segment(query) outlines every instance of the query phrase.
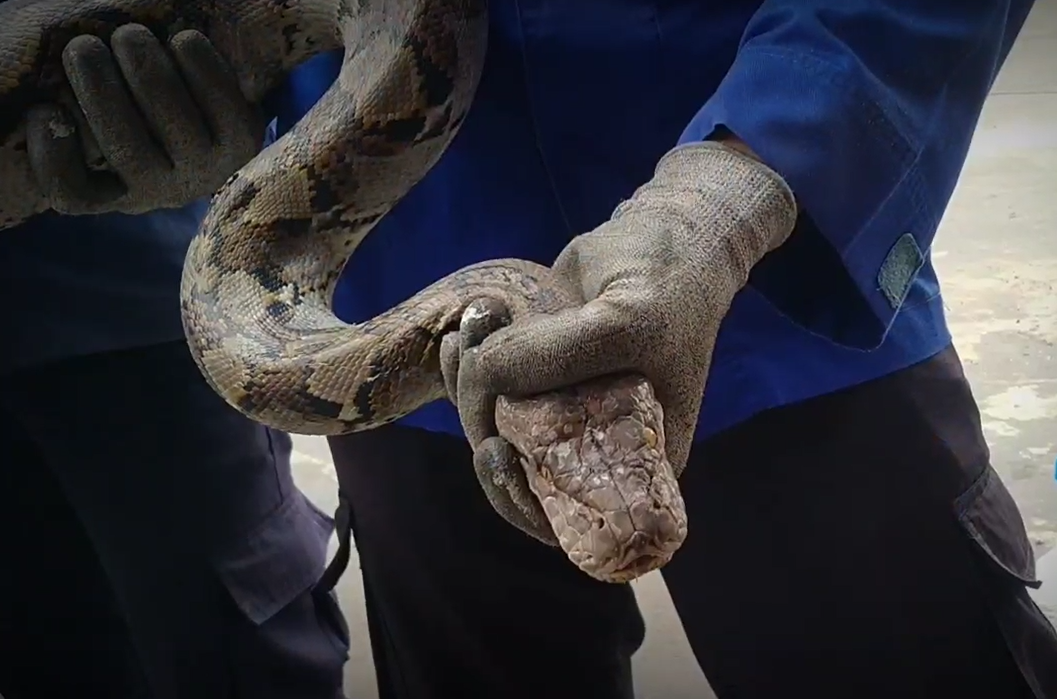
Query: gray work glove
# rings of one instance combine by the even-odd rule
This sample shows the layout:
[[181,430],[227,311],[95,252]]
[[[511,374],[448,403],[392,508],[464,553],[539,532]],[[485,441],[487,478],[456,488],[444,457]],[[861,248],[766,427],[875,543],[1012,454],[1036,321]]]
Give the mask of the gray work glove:
[[[258,111],[243,96],[233,70],[203,34],[192,30],[178,32],[166,46],[142,25],[129,24],[115,30],[108,45],[98,37],[85,35],[74,37],[63,51],[63,63],[78,109],[68,109],[56,104],[40,104],[29,111],[26,126],[27,152],[35,184],[47,206],[63,214],[76,215],[116,211],[133,214],[183,206],[218,189],[230,175],[256,155],[263,141],[264,123]],[[94,153],[104,162],[92,163]],[[92,168],[103,164],[107,171]]]
[[[787,239],[796,222],[797,208],[791,190],[777,174],[749,155],[716,142],[679,147],[660,159],[654,178],[618,207],[610,221],[570,242],[553,265],[554,272],[582,295],[583,305],[559,314],[520,318],[482,338],[467,336],[465,315],[461,338],[445,341],[443,361],[445,378],[475,456],[475,467],[493,506],[514,525],[526,530],[546,526],[536,504],[526,499],[525,480],[508,444],[497,435],[494,419],[496,395],[525,396],[569,386],[596,377],[621,372],[638,372],[650,381],[663,408],[667,455],[678,476],[687,462],[719,326],[754,264]],[[529,531],[543,540],[554,539],[548,531]]]

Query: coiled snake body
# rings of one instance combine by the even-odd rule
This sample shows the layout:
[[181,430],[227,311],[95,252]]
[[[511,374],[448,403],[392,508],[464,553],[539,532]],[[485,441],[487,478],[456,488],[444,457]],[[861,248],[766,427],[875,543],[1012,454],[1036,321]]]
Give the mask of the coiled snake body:
[[[481,297],[501,298],[515,315],[553,312],[578,301],[544,267],[519,260],[490,261],[455,272],[378,317],[353,327],[338,320],[330,310],[330,296],[343,266],[363,237],[439,159],[467,114],[483,65],[487,31],[486,0],[8,0],[0,9],[0,173],[28,175],[20,118],[30,104],[46,99],[68,100],[61,69],[61,49],[78,33],[106,36],[122,23],[139,22],[164,38],[189,27],[204,32],[232,64],[249,99],[258,101],[294,67],[319,52],[345,47],[345,60],[337,82],[295,128],[235,174],[217,194],[186,258],[181,294],[185,329],[191,351],[211,386],[232,405],[256,421],[293,433],[331,435],[367,429],[392,421],[446,394],[438,363],[441,338],[458,327],[468,304]],[[501,400],[496,414],[500,431],[519,451],[529,487],[540,501],[562,549],[587,573],[601,580],[625,581],[665,563],[686,535],[686,516],[672,469],[665,458],[661,411],[647,382],[635,377],[613,377],[539,397]],[[0,227],[9,227],[46,208],[46,202],[26,200],[24,211],[0,211]]]

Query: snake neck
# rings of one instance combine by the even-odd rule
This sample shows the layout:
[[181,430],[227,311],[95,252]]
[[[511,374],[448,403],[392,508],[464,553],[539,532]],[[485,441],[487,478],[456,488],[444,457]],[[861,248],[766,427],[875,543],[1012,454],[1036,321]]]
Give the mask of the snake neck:
[[300,122],[236,174],[218,192],[185,261],[181,295],[184,326],[193,355],[209,382],[228,402],[253,419],[285,431],[309,434],[336,434],[368,428],[399,417],[444,394],[438,368],[439,338],[461,313],[460,304],[410,302],[357,327],[344,324],[329,309],[333,291],[346,262],[373,227],[434,166],[458,130],[470,106],[483,66],[487,23],[484,0],[429,2],[422,0],[349,0],[341,2],[336,24],[346,50],[338,79]]

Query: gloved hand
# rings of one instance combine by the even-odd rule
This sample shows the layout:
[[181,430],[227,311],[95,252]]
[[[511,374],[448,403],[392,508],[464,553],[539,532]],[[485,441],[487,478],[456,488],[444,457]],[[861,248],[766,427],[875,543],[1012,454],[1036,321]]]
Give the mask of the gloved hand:
[[[493,506],[513,524],[546,541],[551,532],[536,531],[542,518],[526,511],[524,478],[508,444],[496,435],[494,416],[496,395],[522,396],[537,394],[615,372],[639,372],[650,381],[663,408],[667,455],[678,476],[686,465],[719,326],[754,264],[790,236],[798,211],[791,190],[777,174],[751,156],[723,144],[711,142],[678,147],[660,160],[654,178],[618,207],[610,221],[570,242],[553,265],[553,271],[582,295],[584,305],[558,314],[517,319],[483,338],[471,336],[474,323],[464,321],[462,330],[444,342],[441,364],[468,439],[475,452],[475,467]],[[491,305],[492,323],[505,312],[491,302],[479,304],[475,318]]]
[[[234,72],[203,34],[192,30],[179,32],[165,47],[144,25],[123,25],[113,33],[109,46],[96,36],[84,35],[73,38],[63,52],[63,65],[81,113],[53,104],[36,105],[27,116],[27,148],[33,175],[47,205],[61,213],[71,215],[111,212],[141,213],[160,208],[180,207],[214,192],[227,178],[259,152],[265,127],[261,114],[244,99]],[[81,138],[97,145],[108,172],[91,169]]]

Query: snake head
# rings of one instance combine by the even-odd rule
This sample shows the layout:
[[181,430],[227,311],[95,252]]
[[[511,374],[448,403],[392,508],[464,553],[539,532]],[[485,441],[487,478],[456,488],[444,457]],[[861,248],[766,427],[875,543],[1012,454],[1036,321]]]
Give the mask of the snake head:
[[641,376],[630,375],[604,378],[531,398],[498,398],[495,418],[499,433],[519,454],[529,488],[537,498],[560,546],[575,565],[592,577],[605,582],[627,582],[665,565],[686,538],[687,514],[674,472],[665,455],[663,412],[650,384]]

